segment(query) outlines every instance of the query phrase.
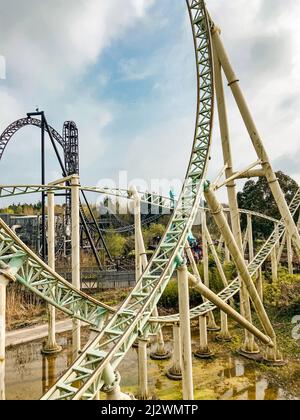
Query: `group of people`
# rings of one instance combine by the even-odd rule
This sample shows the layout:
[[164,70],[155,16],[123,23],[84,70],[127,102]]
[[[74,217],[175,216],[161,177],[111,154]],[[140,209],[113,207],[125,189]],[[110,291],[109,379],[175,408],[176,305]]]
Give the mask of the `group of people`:
[[188,238],[188,241],[192,252],[196,262],[197,263],[201,262],[203,258],[203,252],[202,243],[200,239],[196,239],[191,233]]

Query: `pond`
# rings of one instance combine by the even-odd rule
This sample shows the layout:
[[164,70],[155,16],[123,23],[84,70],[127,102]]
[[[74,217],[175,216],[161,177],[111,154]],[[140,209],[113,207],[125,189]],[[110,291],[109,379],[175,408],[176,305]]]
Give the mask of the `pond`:
[[[219,344],[214,344],[215,358],[209,361],[203,361],[193,358],[193,369],[195,393],[195,399],[228,400],[285,400],[298,399],[293,392],[292,386],[281,381],[271,379],[263,366],[240,357],[229,349]],[[56,356],[46,357],[41,355],[42,340],[8,349],[6,356],[6,398],[12,400],[37,400],[45,393],[66,370],[72,362],[72,349],[71,334],[65,334],[58,337],[58,341],[64,350]],[[168,367],[170,367],[171,361],[156,362],[149,359],[148,366],[150,395],[156,400],[181,400],[181,382],[175,382],[168,379],[165,374]],[[137,349],[132,348],[121,365],[120,370],[122,378],[122,391],[129,392],[135,395],[139,392],[137,388],[138,376]],[[166,332],[166,344],[171,350],[170,332]],[[193,337],[193,346],[196,350],[198,337],[196,331]],[[83,330],[83,342],[87,340],[88,332]],[[149,348],[149,353],[153,349],[154,343]]]

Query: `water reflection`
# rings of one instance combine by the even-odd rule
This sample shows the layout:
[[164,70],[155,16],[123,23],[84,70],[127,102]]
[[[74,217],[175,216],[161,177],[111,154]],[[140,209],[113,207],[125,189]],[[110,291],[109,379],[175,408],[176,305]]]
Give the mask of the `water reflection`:
[[[270,383],[258,365],[231,354],[220,353],[218,357],[209,362],[205,361],[194,360],[194,375],[195,399],[248,400],[270,400],[291,399],[292,395],[278,385]],[[71,333],[59,337],[58,342],[64,349],[59,355],[45,357],[41,355],[42,341],[19,346],[7,351],[6,374],[6,394],[8,399],[39,399],[56,381],[66,370],[72,362],[72,356]],[[149,360],[148,370],[149,374],[149,387],[151,395],[159,399],[181,399],[181,382],[173,382],[167,379],[165,373],[171,361],[157,362]],[[138,373],[137,368],[137,350],[132,348],[120,368],[123,390],[129,392],[137,394]],[[84,345],[87,340],[89,334],[87,330],[83,335]],[[195,344],[199,341],[195,338]],[[149,348],[149,352],[154,349]]]
[[276,400],[281,399],[280,388],[274,384],[270,384],[266,378],[261,376],[263,375],[254,368],[252,363],[239,358],[229,357],[228,362],[229,367],[220,372],[220,377],[223,379],[228,379],[243,378],[246,380],[236,381],[232,381],[232,387],[224,392],[220,397],[220,399],[238,399],[255,401],[258,400]]

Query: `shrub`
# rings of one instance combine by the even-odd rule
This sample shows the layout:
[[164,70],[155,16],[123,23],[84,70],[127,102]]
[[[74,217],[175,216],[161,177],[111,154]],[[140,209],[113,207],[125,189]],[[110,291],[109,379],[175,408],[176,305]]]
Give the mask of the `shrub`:
[[[178,300],[178,287],[177,280],[173,279],[169,283],[165,290],[163,295],[159,303],[159,306],[165,309],[168,309],[178,311],[179,307]],[[190,303],[191,307],[199,306],[202,302],[202,298],[199,292],[191,287],[190,292]]]
[[288,274],[286,269],[280,268],[278,276],[278,281],[274,284],[264,282],[264,297],[266,305],[270,306],[283,311],[291,310],[295,309],[296,312],[299,311],[300,305],[300,275],[292,275]]

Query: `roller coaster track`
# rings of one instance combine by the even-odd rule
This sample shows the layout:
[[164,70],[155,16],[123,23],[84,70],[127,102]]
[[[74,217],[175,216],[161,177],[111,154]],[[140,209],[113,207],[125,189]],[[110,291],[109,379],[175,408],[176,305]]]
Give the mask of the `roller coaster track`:
[[[53,128],[46,122],[44,131],[49,134],[59,162],[65,177],[79,172],[78,149],[78,131],[75,123],[69,121],[64,123],[64,138]],[[42,121],[32,117],[27,117],[14,122],[0,135],[0,162],[8,144],[16,133],[23,128],[27,126],[34,126],[42,129]],[[82,210],[80,215],[85,232],[98,266],[101,270],[102,266],[97,249],[89,231],[88,225],[86,224],[85,215]],[[98,243],[101,242],[111,262],[112,259],[105,242],[101,231],[95,222],[95,229],[99,236]],[[59,156],[59,155],[54,142],[55,141],[62,147],[65,159],[65,165]],[[66,212],[67,218],[70,218],[70,197],[67,196],[67,201]],[[48,190],[41,189],[42,194]],[[85,199],[84,191],[82,192],[84,199]],[[31,192],[29,187],[27,193]],[[16,190],[14,195],[18,195]],[[69,129],[70,134],[67,133]],[[77,145],[75,144],[77,140]]]
[[[122,306],[117,312],[77,290],[43,263],[31,250],[27,248],[11,230],[0,219],[0,269],[6,269],[12,260],[21,259],[23,264],[15,279],[53,305],[74,317],[86,322],[95,328],[99,327],[108,314],[112,314],[110,321],[74,364],[46,395],[42,399],[93,399],[103,385],[102,373],[109,364],[116,369],[136,339],[148,333],[155,323],[166,324],[178,321],[178,315],[153,319],[151,315],[180,261],[188,235],[197,214],[208,162],[213,112],[213,78],[209,21],[203,1],[187,0],[193,26],[198,74],[198,104],[196,130],[193,149],[186,182],[167,230],[149,265],[133,291]],[[285,230],[285,225],[283,219],[249,266],[250,274],[254,275],[283,235]],[[60,188],[33,186],[17,186],[13,187],[0,187],[0,197],[4,197],[8,194],[17,195],[39,192],[43,189],[50,190],[59,190]],[[218,295],[226,302],[239,291],[239,281],[236,279]],[[191,310],[191,317],[194,318],[214,310],[215,306],[208,302]],[[290,206],[294,215],[300,205],[300,189]],[[119,191],[116,195],[129,199],[128,192]],[[158,205],[168,207],[159,197]],[[85,189],[86,191],[97,192],[97,189]],[[253,212],[245,212],[257,216],[262,216]],[[275,219],[269,218],[273,223],[279,223]]]
[[[285,221],[282,219],[266,242],[251,262],[247,267],[251,276],[254,276],[269,256],[274,248],[282,238],[286,231]],[[240,291],[240,283],[238,278],[237,278],[217,295],[225,302],[228,302],[232,298]],[[211,302],[206,302],[190,311],[190,318],[193,319],[197,318],[217,309]],[[290,205],[290,210],[292,215],[295,216],[300,206],[300,190],[299,188]],[[167,324],[177,322],[179,321],[179,314],[165,317],[160,317],[152,321],[154,321],[163,324]]]
[[[0,198],[7,198],[15,196],[19,196],[28,194],[32,194],[51,191],[58,192],[71,188],[69,187],[49,186],[33,185],[0,185]],[[81,187],[80,189],[85,192],[91,192],[129,200],[131,199],[131,195],[129,191],[124,189],[111,189],[95,187]],[[174,202],[168,198],[157,195],[152,195],[152,201],[142,192],[140,192],[141,196],[141,202],[145,204],[151,204],[155,207],[161,207],[164,209],[168,209],[173,210],[173,206]],[[250,215],[253,217],[261,218],[276,224],[280,223],[280,220],[276,219],[264,214],[251,210],[239,209],[240,214]],[[208,211],[210,210],[199,206],[199,210],[204,210]],[[224,208],[224,212],[230,212],[230,208]],[[153,217],[158,217],[158,215],[153,215]],[[175,206],[177,203],[175,200]]]
[[[20,119],[14,122],[9,126],[6,129],[0,136],[0,160],[1,160],[4,152],[8,144],[14,135],[21,129],[27,126],[35,126],[41,129],[42,125],[41,120],[29,117],[27,118]],[[51,133],[55,141],[64,149],[64,142],[62,137],[53,127],[49,127]]]
[[184,187],[181,194],[179,202],[160,245],[133,291],[116,314],[111,319],[101,333],[95,339],[66,373],[42,399],[65,399],[69,400],[88,399],[93,399],[104,384],[102,377],[104,369],[110,364],[115,370],[138,337],[145,334],[149,320],[164,290],[178,265],[178,257],[184,250],[184,246],[198,210],[198,205],[203,189],[203,184],[206,173],[210,147],[213,117],[213,102],[214,98],[213,85],[212,53],[209,21],[205,6],[203,1],[187,1],[193,26],[193,32],[197,59],[198,91],[198,102],[196,128],[193,149]]
[[[54,272],[25,245],[9,228],[0,218],[0,268],[5,269],[10,260],[19,258],[24,259],[25,266],[22,269],[22,273],[17,273],[16,278],[20,283],[43,299],[68,315],[82,320],[94,328],[98,325],[102,318],[106,317],[109,313],[114,314],[115,310],[75,289],[71,285],[55,272]],[[267,258],[275,245],[280,240],[284,233],[284,227],[282,221],[280,223],[274,219],[279,225],[277,230],[275,229],[273,233],[255,258],[248,267],[253,275]],[[226,300],[238,292],[237,288],[239,284],[235,281],[227,288],[218,295]],[[160,317],[156,319],[151,319],[152,323],[168,324],[173,323],[178,321],[178,315],[167,317]],[[291,213],[295,214],[300,206],[300,195],[298,191],[290,206]],[[191,310],[191,318],[195,318],[207,311],[207,306],[203,305]],[[265,216],[255,212],[255,216],[263,218]],[[35,192],[35,188],[32,186],[28,189]],[[94,314],[98,309],[98,314],[95,319]],[[210,306],[208,310],[213,310],[216,308]]]
[[68,315],[81,320],[89,324],[93,328],[97,329],[101,323],[113,310],[109,307],[101,303],[75,288],[49,267],[27,247],[0,218],[0,268],[4,269],[8,267],[11,260],[23,259],[23,266],[15,276],[16,280],[34,293],[39,296],[50,304],[61,310]]

